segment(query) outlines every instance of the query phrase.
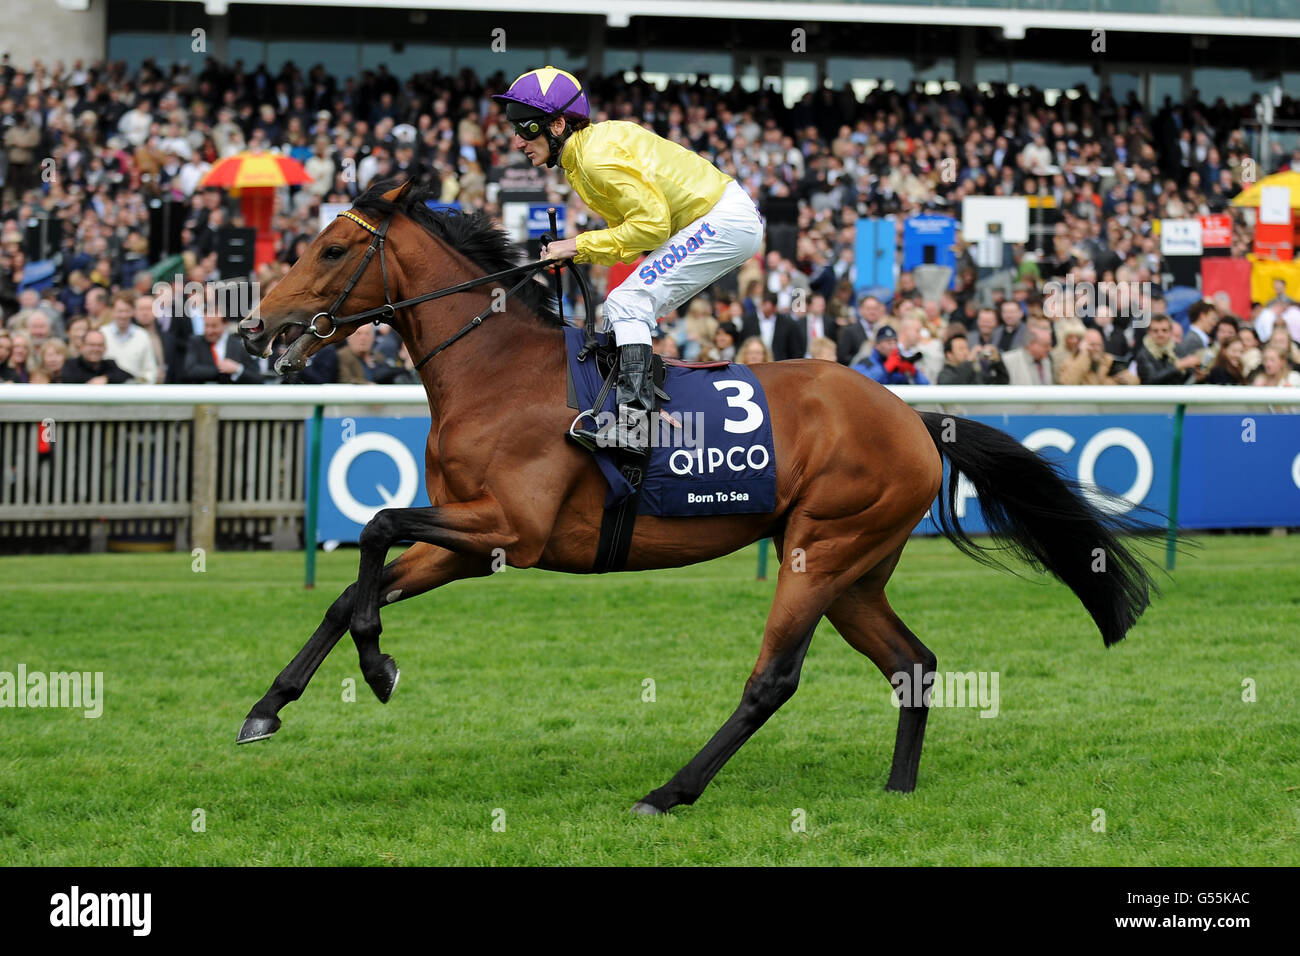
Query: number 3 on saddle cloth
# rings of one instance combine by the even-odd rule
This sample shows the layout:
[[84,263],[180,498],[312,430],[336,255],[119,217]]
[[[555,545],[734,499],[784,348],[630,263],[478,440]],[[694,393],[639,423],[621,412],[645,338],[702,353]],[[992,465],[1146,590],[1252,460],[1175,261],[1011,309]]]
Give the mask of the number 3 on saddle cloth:
[[[616,447],[596,447],[592,452],[608,484],[596,571],[619,570],[624,566],[636,513],[668,517],[769,513],[775,508],[775,467],[771,425],[765,394],[753,372],[743,365],[720,363],[699,368],[664,364],[655,355],[654,380],[660,394],[659,409],[651,415],[647,438],[651,447],[648,460],[625,455]],[[617,352],[598,334],[598,348],[583,360],[577,357],[585,344],[582,330],[567,328],[568,405],[579,412],[573,427],[594,425],[598,434],[611,434],[618,417],[613,388],[605,388],[606,380],[617,372],[609,366]]]

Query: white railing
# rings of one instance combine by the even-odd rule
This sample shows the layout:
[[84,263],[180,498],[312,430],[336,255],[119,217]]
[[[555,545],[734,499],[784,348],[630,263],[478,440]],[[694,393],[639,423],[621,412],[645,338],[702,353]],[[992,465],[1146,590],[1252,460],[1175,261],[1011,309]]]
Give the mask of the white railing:
[[[176,546],[204,547],[215,546],[219,518],[288,547],[296,544],[298,526],[307,542],[315,541],[320,454],[316,443],[303,454],[306,408],[318,424],[312,433],[319,439],[324,408],[346,407],[374,414],[428,406],[423,386],[317,385],[313,386],[147,385],[0,385],[0,529],[19,525],[29,535],[45,521],[55,535],[102,531],[104,521],[151,521],[166,532],[174,530]],[[1164,407],[1174,409],[1173,482],[1178,483],[1183,416],[1188,407],[1300,406],[1299,388],[1210,386],[931,386],[892,386],[890,390],[907,404],[928,407],[998,406],[1023,412],[1051,406],[1075,406],[1075,412],[1118,406]],[[1169,515],[1169,562],[1172,567],[1177,508],[1175,496]],[[44,426],[71,440],[56,443],[37,437]],[[307,547],[307,580],[314,579],[315,548]]]

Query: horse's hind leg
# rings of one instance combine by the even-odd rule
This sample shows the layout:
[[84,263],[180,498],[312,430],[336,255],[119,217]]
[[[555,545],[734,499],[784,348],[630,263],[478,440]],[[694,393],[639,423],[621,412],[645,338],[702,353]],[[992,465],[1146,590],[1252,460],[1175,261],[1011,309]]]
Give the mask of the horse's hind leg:
[[[693,804],[724,764],[797,690],[802,664],[818,621],[835,595],[841,576],[794,570],[789,563],[783,561],[757,664],[747,680],[739,707],[700,752],[664,786],[650,793],[632,808],[637,812],[651,814],[664,812],[679,804]],[[787,530],[786,540],[816,540],[814,535],[798,536]],[[828,543],[830,534],[821,539]]]
[[[915,789],[929,708],[922,693],[928,685],[925,676],[936,672],[936,656],[907,628],[890,607],[884,593],[884,586],[901,556],[902,547],[852,585],[830,607],[826,616],[849,644],[870,659],[893,685],[897,675],[904,675],[913,689],[912,700],[903,700],[900,710],[892,768],[886,790],[909,792]],[[917,687],[918,665],[922,684]]]

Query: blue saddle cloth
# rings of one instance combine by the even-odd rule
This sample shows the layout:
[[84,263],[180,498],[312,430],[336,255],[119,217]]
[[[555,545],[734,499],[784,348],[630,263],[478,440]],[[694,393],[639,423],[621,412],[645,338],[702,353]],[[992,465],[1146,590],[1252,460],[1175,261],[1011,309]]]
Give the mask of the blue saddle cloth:
[[[672,397],[661,408],[677,425],[660,414],[650,427],[651,452],[636,512],[659,516],[691,516],[768,513],[775,509],[775,468],[771,424],[765,394],[754,373],[743,365],[732,364],[718,369],[695,369],[667,366],[663,390]],[[603,384],[594,355],[581,362],[575,357],[583,344],[583,331],[569,327],[565,331],[569,370],[579,410],[591,410]],[[613,449],[595,451],[594,456],[609,485],[605,503],[607,509],[623,502],[634,490],[619,470]],[[618,419],[613,387],[594,418],[585,416],[579,427],[600,429]]]

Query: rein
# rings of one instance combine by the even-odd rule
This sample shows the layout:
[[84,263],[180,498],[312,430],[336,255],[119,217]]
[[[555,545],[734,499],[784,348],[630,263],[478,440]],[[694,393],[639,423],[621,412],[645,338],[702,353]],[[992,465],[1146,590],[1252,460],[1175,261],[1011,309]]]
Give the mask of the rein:
[[[329,310],[316,313],[306,327],[319,338],[329,338],[341,326],[374,318],[377,324],[381,317],[391,323],[397,310],[461,292],[518,275],[523,275],[506,293],[507,298],[517,293],[539,272],[552,265],[553,259],[514,267],[428,293],[395,302],[391,300],[384,250],[385,238],[394,212],[390,212],[380,227],[376,228],[348,209],[339,214],[362,227],[373,236],[365,255],[345,287]],[[383,275],[385,301],[384,305],[342,317],[335,316],[364,273],[377,251]],[[494,302],[455,333],[433,349],[413,366],[418,370],[435,356],[478,327],[495,308]],[[593,306],[586,281],[580,270],[574,269],[583,292],[589,330],[593,319]],[[331,327],[323,333],[316,328],[316,320],[324,316]]]

